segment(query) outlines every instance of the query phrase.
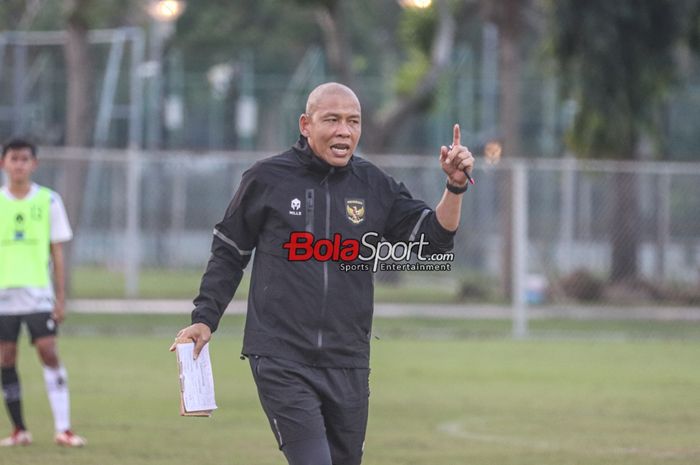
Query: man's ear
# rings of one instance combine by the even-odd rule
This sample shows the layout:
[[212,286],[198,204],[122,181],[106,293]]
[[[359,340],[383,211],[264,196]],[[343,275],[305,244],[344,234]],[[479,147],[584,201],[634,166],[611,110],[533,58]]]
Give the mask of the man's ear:
[[308,137],[309,135],[308,127],[310,120],[309,122],[309,117],[306,113],[302,113],[299,118],[299,128],[300,132],[303,136]]

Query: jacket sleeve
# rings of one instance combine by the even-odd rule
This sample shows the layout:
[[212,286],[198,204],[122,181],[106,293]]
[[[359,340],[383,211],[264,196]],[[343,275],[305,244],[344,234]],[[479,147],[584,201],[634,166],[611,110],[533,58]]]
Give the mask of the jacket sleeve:
[[195,308],[191,314],[192,323],[203,323],[210,327],[212,332],[216,330],[220,319],[235,293],[243,275],[243,270],[247,265],[256,246],[259,232],[264,222],[265,212],[265,187],[256,179],[253,167],[243,175],[242,182],[227,209],[223,220],[214,227],[210,258],[202,278],[198,295],[193,301]]
[[429,244],[424,251],[428,253],[439,253],[453,250],[455,231],[446,230],[437,220],[434,210],[421,200],[414,199],[403,183],[397,183],[392,177],[391,182],[391,188],[393,200],[385,230],[384,237],[390,241],[412,241],[418,239],[422,233]]

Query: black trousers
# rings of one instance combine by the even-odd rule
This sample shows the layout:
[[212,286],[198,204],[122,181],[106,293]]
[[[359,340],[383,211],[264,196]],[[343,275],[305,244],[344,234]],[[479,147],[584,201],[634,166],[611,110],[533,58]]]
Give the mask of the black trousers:
[[290,465],[357,465],[361,464],[368,414],[369,386],[369,369],[315,367],[284,359],[250,355],[251,368],[262,406],[269,420],[273,432],[280,448],[284,453]]

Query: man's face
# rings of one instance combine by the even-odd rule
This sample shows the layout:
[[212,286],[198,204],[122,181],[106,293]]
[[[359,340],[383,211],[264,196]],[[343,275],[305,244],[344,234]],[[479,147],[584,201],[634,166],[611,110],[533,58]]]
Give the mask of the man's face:
[[37,159],[32,154],[30,148],[23,148],[19,149],[9,149],[1,161],[0,165],[7,175],[11,184],[22,184],[28,182],[31,178],[32,173],[34,172],[38,165]]
[[314,153],[331,165],[339,167],[345,166],[354,152],[359,141],[361,133],[361,111],[359,103],[353,95],[343,92],[329,92],[321,97],[309,115],[305,113],[300,118],[300,131],[308,140],[310,146]]

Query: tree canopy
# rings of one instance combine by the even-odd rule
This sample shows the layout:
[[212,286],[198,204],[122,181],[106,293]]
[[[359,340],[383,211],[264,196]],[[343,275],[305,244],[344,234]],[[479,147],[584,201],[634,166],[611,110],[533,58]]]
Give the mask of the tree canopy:
[[589,0],[582,9],[581,3],[575,0],[551,1],[551,48],[560,66],[565,90],[577,102],[577,112],[570,133],[570,142],[578,153],[603,158],[634,158],[634,148],[641,133],[658,134],[657,117],[659,106],[677,77],[674,56],[675,48],[684,40],[697,41],[698,2],[679,2],[671,0],[624,0],[612,2],[604,0]]

